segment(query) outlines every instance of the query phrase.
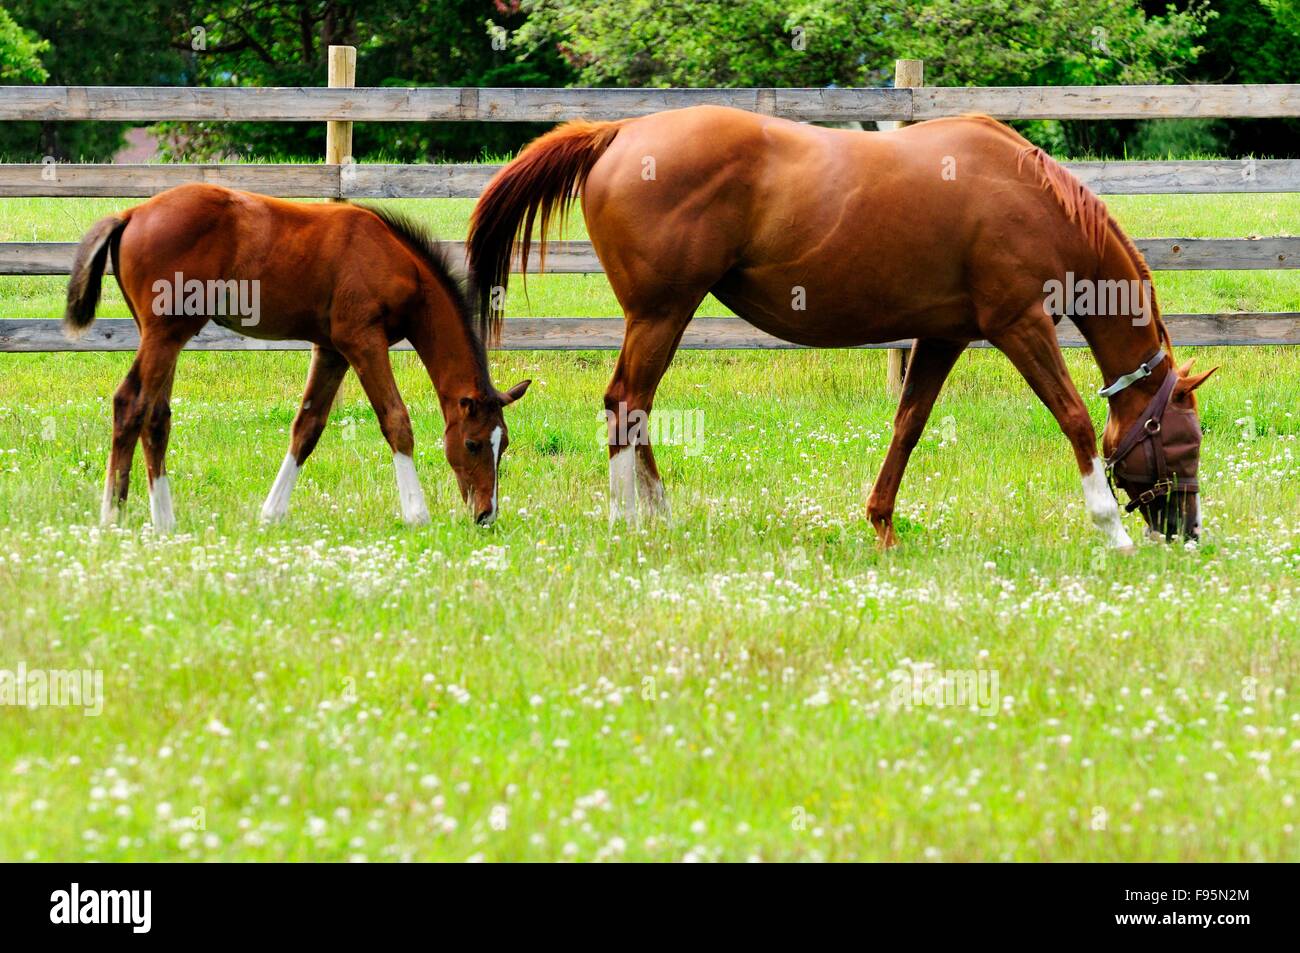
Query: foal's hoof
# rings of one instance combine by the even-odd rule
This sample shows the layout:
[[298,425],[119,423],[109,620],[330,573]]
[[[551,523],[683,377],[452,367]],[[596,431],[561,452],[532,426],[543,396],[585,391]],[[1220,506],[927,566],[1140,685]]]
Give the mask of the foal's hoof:
[[1115,547],[1112,551],[1118,555],[1131,556],[1137,553],[1137,546],[1131,545]]

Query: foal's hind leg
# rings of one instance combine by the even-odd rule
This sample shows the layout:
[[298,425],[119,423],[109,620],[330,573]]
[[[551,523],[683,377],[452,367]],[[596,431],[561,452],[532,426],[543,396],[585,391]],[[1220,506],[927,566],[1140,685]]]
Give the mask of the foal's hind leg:
[[639,495],[648,515],[667,515],[667,502],[650,443],[648,425],[656,389],[673,356],[693,312],[694,306],[688,312],[651,315],[628,315],[624,341],[614,373],[605,395],[605,407],[609,430],[610,524],[620,519],[636,524]]
[[928,339],[916,339],[907,366],[902,395],[895,419],[891,443],[867,503],[868,516],[877,533],[880,548],[893,547],[897,541],[892,522],[896,494],[910,455],[921,435],[945,380],[965,347],[965,343]]
[[424,495],[413,463],[413,434],[408,413],[393,377],[387,342],[381,332],[346,343],[337,342],[340,350],[355,370],[374,408],[382,431],[394,453],[394,464],[403,519],[409,525],[428,523],[429,517]]
[[[169,420],[168,400],[177,357],[184,344],[195,332],[178,330],[174,333],[144,333],[132,368],[114,395],[113,405],[114,417],[112,445],[101,512],[101,523],[110,525],[121,512],[126,500],[134,449],[147,418],[152,415],[160,398],[163,402],[160,414]],[[151,511],[155,527],[160,532],[169,532],[174,523],[163,459],[169,422],[145,441],[151,493]]]
[[261,509],[261,520],[269,522],[283,518],[287,512],[291,494],[301,467],[313,450],[327,423],[334,399],[348,368],[348,361],[336,351],[318,346],[313,347],[311,364],[301,405],[292,426],[290,448],[283,461],[274,483]]
[[1054,417],[1073,446],[1081,475],[1086,506],[1094,522],[1113,548],[1132,549],[1133,543],[1122,523],[1117,503],[1106,479],[1104,463],[1097,454],[1095,431],[1089,414],[1070,378],[1062,356],[1053,323],[1040,306],[1036,306],[1019,320],[989,335],[990,342],[1006,354]]

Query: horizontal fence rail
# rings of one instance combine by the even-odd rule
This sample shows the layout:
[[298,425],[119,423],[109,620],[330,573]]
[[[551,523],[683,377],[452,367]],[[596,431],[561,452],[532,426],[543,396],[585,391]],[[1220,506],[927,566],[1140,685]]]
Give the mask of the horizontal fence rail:
[[[1300,313],[1174,314],[1164,316],[1176,344],[1182,346],[1289,345],[1300,344]],[[501,350],[616,350],[621,347],[624,327],[622,318],[514,318],[504,321]],[[98,319],[81,339],[70,340],[63,334],[60,322],[46,319],[13,319],[0,321],[0,351],[23,352],[87,351],[132,351],[140,341],[132,319]],[[801,349],[798,345],[768,335],[739,318],[695,318],[687,328],[680,347],[691,349]],[[305,350],[311,346],[301,341],[257,341],[211,323],[185,346],[191,350],[228,351],[270,351]],[[1062,347],[1086,347],[1076,327],[1063,320],[1057,329]],[[885,349],[911,346],[909,340],[864,344],[863,349]],[[394,348],[407,351],[410,345],[403,341]]]
[[[801,121],[911,122],[978,111],[1002,119],[1300,118],[1300,84],[1091,87],[924,87],[919,62],[900,62],[895,88],[811,89],[351,88],[351,72],[330,70],[330,88],[0,87],[0,120],[157,122],[167,120],[328,121],[335,132],[356,121],[435,121],[552,122],[571,119],[609,120],[695,105],[724,105]],[[358,164],[347,160],[349,139],[341,138],[325,164],[172,164],[94,165],[57,163],[0,165],[0,197],[72,197],[145,198],[186,182],[204,182],[284,197],[345,200],[478,197],[500,166],[472,164]],[[1092,191],[1102,194],[1300,193],[1300,160],[1241,160],[1065,163]],[[1154,270],[1276,270],[1300,268],[1300,237],[1256,238],[1147,238],[1136,242]],[[1166,314],[1173,338],[1180,344],[1300,344],[1300,314],[1287,313]],[[0,320],[0,351],[130,351],[139,343],[133,321],[102,318],[76,342],[65,338],[59,322],[45,318]],[[504,349],[618,349],[624,323],[612,318],[515,318],[505,322]],[[55,242],[0,242],[0,276],[66,275],[70,269],[76,244]],[[794,348],[736,318],[701,318],[690,324],[681,346],[690,348]],[[546,272],[598,275],[602,270],[589,242],[553,242],[546,255]],[[214,325],[204,329],[188,346],[202,350],[300,350],[302,342],[259,342]],[[1058,331],[1064,347],[1084,346],[1074,325],[1063,321]],[[535,247],[526,270],[539,272],[539,252]],[[908,345],[901,341],[870,345],[884,349]]]
[[811,121],[916,121],[977,111],[1002,119],[1270,118],[1300,116],[1300,84],[1253,85],[1172,85],[1101,87],[945,87],[824,89],[740,88],[665,89],[657,88],[497,88],[383,87],[335,88],[0,86],[0,120],[104,120],[146,122],[170,120],[317,121],[462,121],[549,122],[571,119],[608,120],[703,104],[723,105],[791,119]]
[[[1155,238],[1134,240],[1151,268],[1158,271],[1187,270],[1268,270],[1300,268],[1300,236],[1253,239]],[[0,242],[0,275],[69,275],[77,244],[70,242]],[[569,274],[601,274],[603,268],[589,241],[557,241],[548,243],[545,264],[546,273]],[[540,249],[535,245],[529,250],[528,273],[541,273]],[[460,260],[464,257],[464,242],[444,242]],[[521,271],[516,255],[513,271]]]
[[[378,199],[383,198],[477,198],[501,166],[488,164],[430,164],[418,165],[364,164],[321,165],[317,164],[49,164],[0,164],[0,197],[147,197],[184,183],[201,182],[288,198]],[[1300,192],[1300,160],[1203,160],[1197,161],[1073,162],[1063,164],[1098,194],[1254,193]]]

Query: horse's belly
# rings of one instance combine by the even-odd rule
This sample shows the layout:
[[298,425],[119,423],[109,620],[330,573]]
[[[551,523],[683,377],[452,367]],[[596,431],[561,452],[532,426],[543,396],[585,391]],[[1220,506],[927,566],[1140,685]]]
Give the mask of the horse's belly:
[[917,281],[909,293],[902,293],[893,282],[872,282],[869,276],[820,276],[814,279],[799,275],[767,276],[759,282],[734,273],[713,289],[714,295],[736,314],[767,333],[790,342],[811,347],[849,347],[922,337],[971,338],[979,337],[966,295],[959,289],[929,288]]

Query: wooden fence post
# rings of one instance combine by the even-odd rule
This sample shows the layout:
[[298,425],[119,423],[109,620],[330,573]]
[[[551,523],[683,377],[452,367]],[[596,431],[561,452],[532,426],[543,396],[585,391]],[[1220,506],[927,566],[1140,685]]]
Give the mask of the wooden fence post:
[[[901,349],[888,349],[887,354],[887,377],[886,384],[887,392],[892,396],[901,396],[903,383],[906,374],[909,351]],[[894,88],[907,88],[924,86],[924,60],[905,60],[901,59],[896,61]],[[895,128],[900,128],[908,124],[907,122],[898,122]]]
[[[328,85],[332,88],[353,88],[355,84],[356,60],[356,48],[351,46],[339,46],[331,45],[328,50]],[[328,121],[325,160],[327,165],[340,165],[352,161],[352,121]]]

